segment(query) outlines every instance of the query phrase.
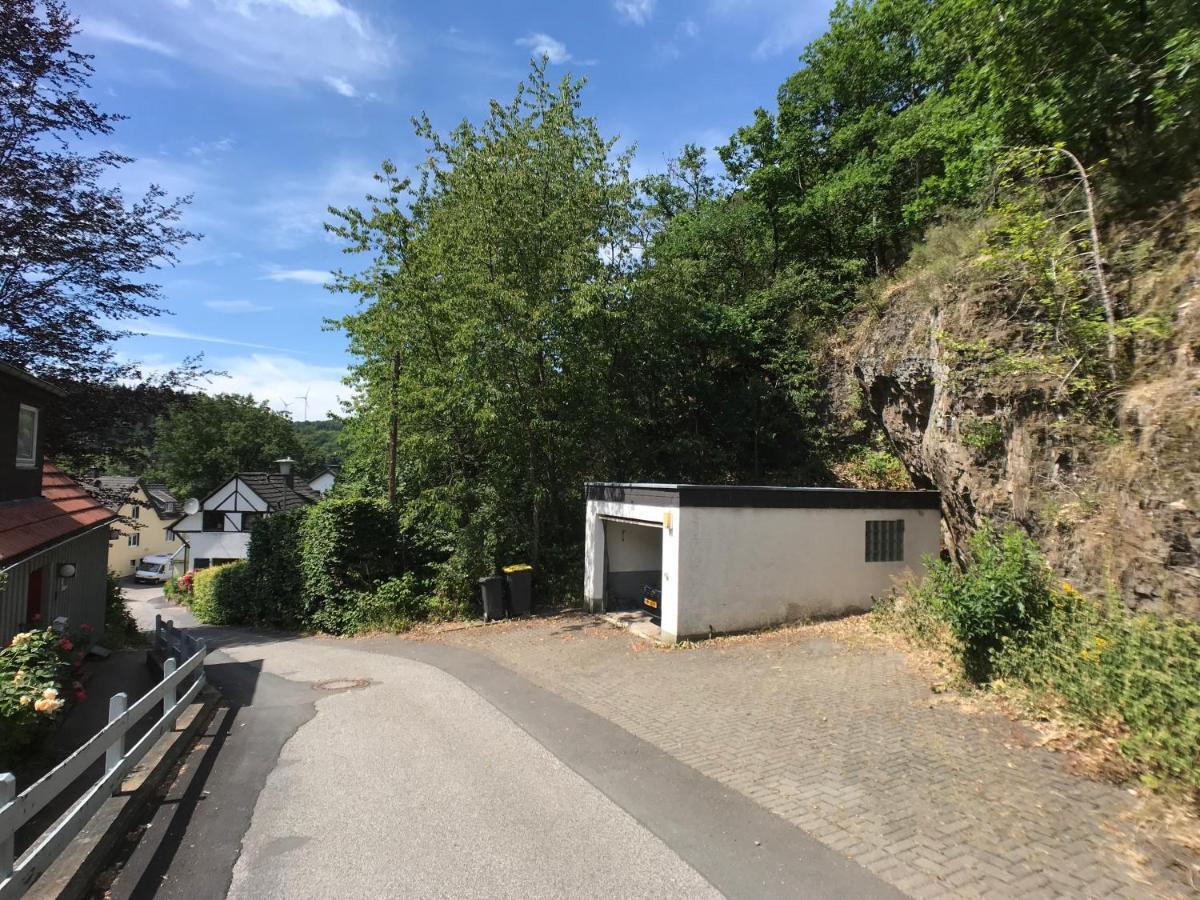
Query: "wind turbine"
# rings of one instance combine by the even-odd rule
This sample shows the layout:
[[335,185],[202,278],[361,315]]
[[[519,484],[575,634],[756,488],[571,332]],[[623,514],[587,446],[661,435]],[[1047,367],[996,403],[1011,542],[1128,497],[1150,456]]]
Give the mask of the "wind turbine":
[[290,418],[290,405],[285,399],[284,401],[281,397],[280,402],[284,409],[285,414]]
[[306,389],[305,394],[299,397],[294,398],[297,399],[302,399],[304,404],[304,417],[303,421],[307,422],[307,413],[308,399],[311,388],[309,385]]

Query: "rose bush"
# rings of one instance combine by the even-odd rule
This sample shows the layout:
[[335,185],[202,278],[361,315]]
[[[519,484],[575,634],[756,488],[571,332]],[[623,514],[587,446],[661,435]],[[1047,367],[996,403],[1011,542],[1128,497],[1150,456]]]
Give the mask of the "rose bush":
[[0,653],[0,770],[11,768],[17,754],[26,749],[57,723],[67,703],[85,700],[86,694],[76,675],[81,670],[92,628],[86,625],[77,631],[60,633],[51,628],[36,629],[17,634]]

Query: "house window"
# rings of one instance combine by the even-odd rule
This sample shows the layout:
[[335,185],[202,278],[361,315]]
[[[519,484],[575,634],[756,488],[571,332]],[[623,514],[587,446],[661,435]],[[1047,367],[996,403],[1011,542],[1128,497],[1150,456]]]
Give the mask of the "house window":
[[225,515],[222,511],[211,511],[207,510],[203,512],[202,521],[202,530],[206,532],[219,532],[224,531]]
[[134,520],[140,520],[140,506],[135,503],[131,507],[130,517]]
[[165,542],[169,544],[174,543],[176,538],[175,534],[173,530],[169,528],[164,530],[164,536]]
[[251,531],[254,525],[261,517],[261,513],[255,512],[248,512],[243,514],[242,519],[242,531],[247,532]]
[[140,533],[135,532],[128,535],[128,547],[136,547],[140,545]]
[[211,561],[209,558],[196,558],[194,561],[194,569],[205,569],[210,567]]
[[20,468],[36,468],[38,422],[39,412],[37,408],[21,404],[19,408],[19,413],[17,434],[16,465]]
[[900,520],[867,520],[866,525],[865,558],[866,562],[885,562],[904,561],[904,520]]

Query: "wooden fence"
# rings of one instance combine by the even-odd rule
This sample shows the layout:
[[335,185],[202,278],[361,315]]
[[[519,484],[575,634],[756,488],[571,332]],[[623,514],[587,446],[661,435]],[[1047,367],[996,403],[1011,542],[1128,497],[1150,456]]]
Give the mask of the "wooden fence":
[[[130,707],[125,692],[110,697],[108,724],[68,758],[17,796],[14,777],[11,773],[0,774],[0,900],[21,897],[120,786],[125,777],[161,735],[171,731],[178,716],[194,700],[204,686],[205,644],[156,616],[155,650],[163,661],[163,679]],[[105,761],[103,774],[16,860],[14,856],[14,835],[102,756]],[[156,723],[129,748],[125,736],[132,726],[160,705],[161,714]],[[179,688],[195,673],[195,677],[180,695]]]

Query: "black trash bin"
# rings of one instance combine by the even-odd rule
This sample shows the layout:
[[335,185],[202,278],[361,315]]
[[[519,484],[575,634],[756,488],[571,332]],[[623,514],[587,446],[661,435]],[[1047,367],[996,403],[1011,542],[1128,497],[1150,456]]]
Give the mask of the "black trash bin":
[[505,567],[503,570],[507,579],[509,591],[510,611],[514,617],[528,616],[531,612],[532,566],[522,564]]
[[497,575],[483,578],[479,580],[482,596],[483,612],[485,620],[496,620],[504,617],[504,577]]

